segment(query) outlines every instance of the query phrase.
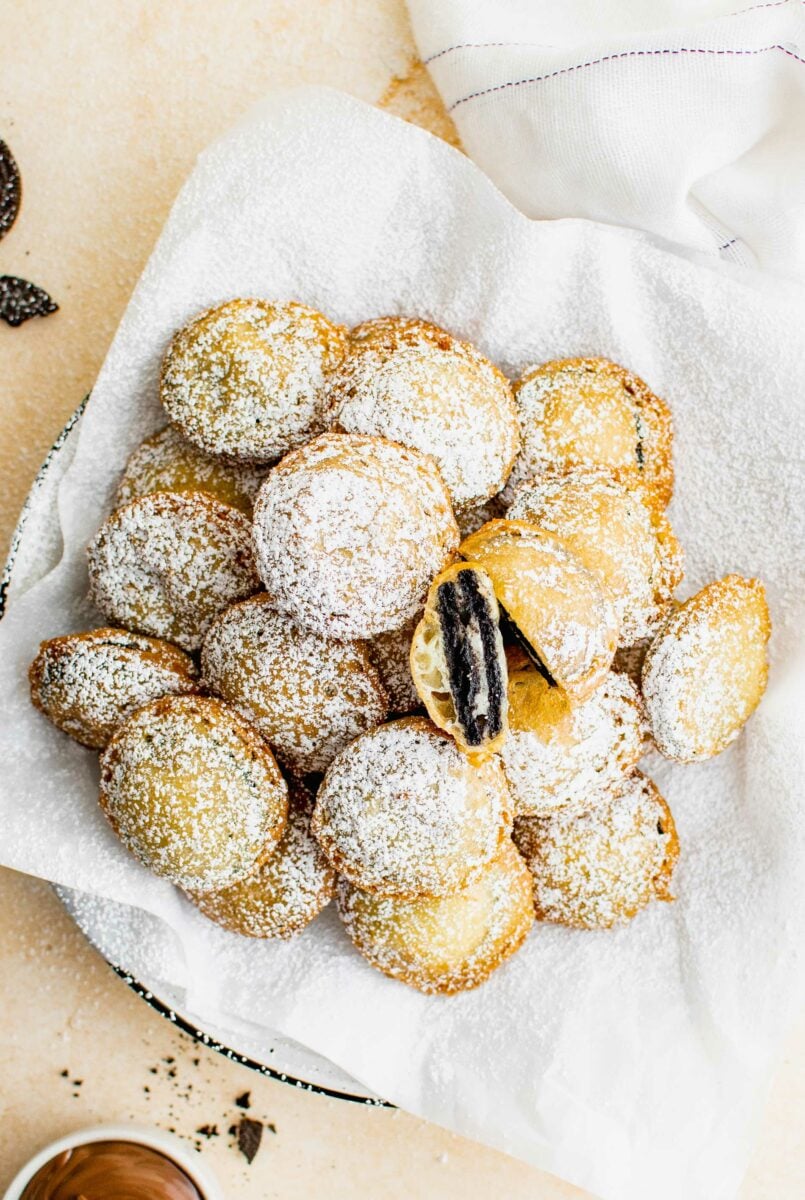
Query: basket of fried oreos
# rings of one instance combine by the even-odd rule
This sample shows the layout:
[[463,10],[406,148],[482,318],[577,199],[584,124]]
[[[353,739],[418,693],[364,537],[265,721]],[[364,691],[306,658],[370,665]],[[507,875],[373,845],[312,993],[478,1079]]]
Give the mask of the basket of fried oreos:
[[32,702],[65,733],[101,755],[100,806],[125,847],[148,869],[174,884],[210,920],[245,938],[296,936],[332,899],[357,950],[379,971],[428,993],[450,994],[479,985],[520,948],[536,920],[596,931],[629,922],[653,900],[672,901],[680,845],[670,807],[638,763],[650,749],[680,764],[712,757],[731,744],[761,699],[767,679],[768,610],[761,581],[730,574],[680,602],[684,554],[665,513],[673,490],[672,413],[630,369],[598,357],[533,364],[513,383],[473,346],[420,319],[381,316],[349,331],[300,303],[237,298],[202,313],[175,334],[164,357],[160,388],[167,424],[133,451],[120,480],[115,506],[88,548],[89,588],[104,626],[44,641],[30,669]]

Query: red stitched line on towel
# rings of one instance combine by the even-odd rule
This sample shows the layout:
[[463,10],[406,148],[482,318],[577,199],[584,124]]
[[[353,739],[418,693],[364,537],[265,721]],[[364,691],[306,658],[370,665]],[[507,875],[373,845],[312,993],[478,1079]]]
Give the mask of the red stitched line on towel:
[[801,63],[805,63],[805,59],[780,43],[755,49],[718,49],[685,47],[648,50],[631,50],[605,56],[551,72],[545,75],[508,82],[474,92],[460,98],[449,106],[447,111],[452,112],[460,105],[473,99],[505,90],[541,82],[586,68],[617,60],[640,57],[693,54],[717,56],[749,57],[775,50],[779,51]]

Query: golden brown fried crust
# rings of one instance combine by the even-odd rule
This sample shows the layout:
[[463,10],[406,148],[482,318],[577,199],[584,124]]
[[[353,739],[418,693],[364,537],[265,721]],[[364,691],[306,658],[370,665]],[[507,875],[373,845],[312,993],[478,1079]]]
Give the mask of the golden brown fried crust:
[[[449,734],[473,764],[480,764],[499,751],[505,741],[508,730],[507,670],[503,644],[498,625],[499,615],[491,583],[487,575],[470,564],[461,562],[451,565],[437,575],[430,588],[423,617],[414,631],[410,652],[410,670],[417,692],[434,724]],[[479,580],[479,594],[486,598],[492,638],[496,645],[500,679],[500,696],[489,695],[490,710],[496,705],[500,709],[501,723],[499,732],[490,737],[488,731],[482,744],[468,742],[453,696],[449,668],[445,657],[443,632],[438,609],[439,588],[446,583],[454,583],[464,572],[472,572]],[[485,661],[475,663],[479,676],[490,688]]]
[[325,428],[326,378],[340,362],[347,346],[347,330],[298,301],[276,302],[253,298],[237,298],[204,311],[174,335],[163,359],[159,393],[170,422],[204,452],[241,463],[270,463],[316,436]]
[[[522,391],[539,378],[557,376],[564,372],[579,371],[590,377],[597,377],[620,388],[624,398],[632,412],[635,424],[634,463],[620,468],[625,480],[637,477],[644,482],[650,499],[660,511],[666,507],[673,493],[672,443],[673,439],[672,421],[669,407],[650,390],[643,380],[632,372],[612,361],[600,358],[571,358],[551,361],[530,369],[513,385],[516,402]],[[556,460],[572,466],[596,462],[595,458],[580,453],[568,459]],[[516,480],[530,477],[527,470],[518,472],[515,464]]]
[[653,782],[637,770],[618,783],[590,795],[589,811],[583,814],[560,811],[548,817],[523,817],[515,821],[514,838],[533,876],[536,919],[583,929],[607,929],[631,920],[654,899],[672,901],[670,881],[679,856],[679,839],[670,809]]
[[731,575],[708,585],[677,607],[671,614],[648,649],[642,669],[642,687],[655,744],[664,756],[681,763],[706,759],[723,751],[735,738],[758,705],[766,687],[768,672],[767,647],[771,632],[771,622],[764,588],[760,580]]
[[[525,521],[504,519],[491,521],[463,542],[459,549],[466,560],[485,569],[491,580],[500,606],[550,674],[554,682],[565,691],[571,703],[581,703],[599,686],[609,669],[617,645],[618,621],[612,601],[599,576],[588,570],[575,555],[564,546],[561,539]],[[529,588],[522,587],[525,578]]]
[[113,627],[103,627],[91,631],[60,636],[42,642],[28,672],[32,703],[60,729],[79,743],[99,750],[107,745],[116,727],[138,708],[163,694],[192,694],[201,691],[194,662],[186,653],[167,642]]
[[[99,803],[113,830],[130,850],[157,874],[167,877],[185,890],[208,891],[235,884],[271,856],[285,829],[288,809],[287,788],[270,748],[250,723],[235,710],[211,697],[201,696],[169,696],[153,701],[137,711],[117,730],[102,755]],[[175,716],[186,717],[189,722],[197,720],[202,728],[213,728],[220,722],[226,733],[236,738],[245,762],[257,763],[272,791],[265,799],[266,828],[262,848],[255,850],[247,869],[236,872],[232,878],[206,886],[173,875],[170,870],[160,869],[140,853],[122,827],[111,801],[116,770],[130,761],[143,743],[148,743],[159,728],[162,719]],[[238,762],[230,755],[228,759],[231,769],[237,774]],[[165,826],[158,831],[167,840],[171,833]],[[230,824],[226,836],[231,839],[235,832]]]
[[[310,828],[336,871],[362,892],[402,900],[427,897],[435,899],[461,887],[479,875],[508,839],[512,823],[511,799],[503,767],[497,756],[475,768],[468,763],[451,738],[425,717],[409,716],[379,726],[360,737],[337,756],[321,783]],[[369,785],[365,780],[366,771],[376,772],[378,781],[386,781],[392,774],[398,789],[394,807],[386,795],[384,819],[389,823],[386,830],[378,829],[378,812],[374,814],[372,834],[359,826]],[[452,820],[437,802],[440,788],[447,789],[453,804]],[[431,787],[431,804],[417,806],[423,774]],[[460,778],[465,808],[456,813],[454,792]],[[474,788],[483,788],[484,806],[469,807]],[[393,861],[371,861],[388,848]],[[446,763],[438,752],[449,747],[451,752]],[[413,762],[413,775],[407,778],[406,770]],[[406,814],[410,814],[411,824],[404,824]],[[366,847],[370,835],[375,843]]]
[[209,920],[232,932],[244,937],[289,939],[302,931],[335,896],[337,874],[308,830],[315,799],[311,790],[299,780],[290,780],[289,785],[288,821],[280,840],[247,878],[227,888],[205,893],[187,892],[189,898]]
[[[391,978],[427,994],[448,996],[478,987],[522,946],[534,922],[533,898],[530,873],[509,838],[483,872],[455,894],[437,899],[422,898],[406,901],[369,896],[341,880],[337,894],[339,914],[353,943],[369,964]],[[486,921],[480,940],[454,963],[435,966],[417,952],[416,940],[436,936],[449,943],[452,924],[456,940],[462,941],[461,921],[484,905]],[[394,922],[408,921],[409,940],[403,948],[394,944]],[[404,939],[404,928],[398,930]]]

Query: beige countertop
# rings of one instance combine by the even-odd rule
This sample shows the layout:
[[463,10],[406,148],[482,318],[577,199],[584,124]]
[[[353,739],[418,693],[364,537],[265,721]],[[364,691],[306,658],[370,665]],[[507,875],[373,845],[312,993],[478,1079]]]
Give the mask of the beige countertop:
[[[0,399],[4,432],[0,442],[0,541],[5,546],[31,479],[58,431],[92,383],[137,277],[196,153],[270,87],[303,83],[329,84],[385,106],[450,138],[454,133],[416,57],[402,0],[172,0],[6,0],[0,13],[0,129],[22,168],[24,199],[18,222],[0,245],[0,273],[24,275],[47,289],[60,304],[59,313],[12,330],[0,324]],[[364,1107],[314,1095],[265,1078],[194,1043],[139,1000],[84,941],[45,883],[0,870],[0,1189],[43,1142],[88,1123],[126,1119],[157,1123],[194,1141],[232,1198],[284,1197],[477,1198],[568,1200],[585,1194],[538,1171],[397,1111]],[[795,1200],[805,1195],[805,1023],[791,1039],[775,1080],[741,1200]],[[249,1166],[228,1131],[242,1114],[234,1100],[250,1091],[250,1115],[266,1124],[261,1150]]]

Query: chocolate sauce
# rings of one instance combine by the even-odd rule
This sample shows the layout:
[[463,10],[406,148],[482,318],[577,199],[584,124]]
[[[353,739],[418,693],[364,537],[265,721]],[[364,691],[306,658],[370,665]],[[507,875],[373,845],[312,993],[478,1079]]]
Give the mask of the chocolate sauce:
[[153,1200],[204,1200],[203,1196],[185,1172],[160,1152],[131,1142],[102,1140],[60,1152],[40,1169],[24,1189],[20,1200]]

